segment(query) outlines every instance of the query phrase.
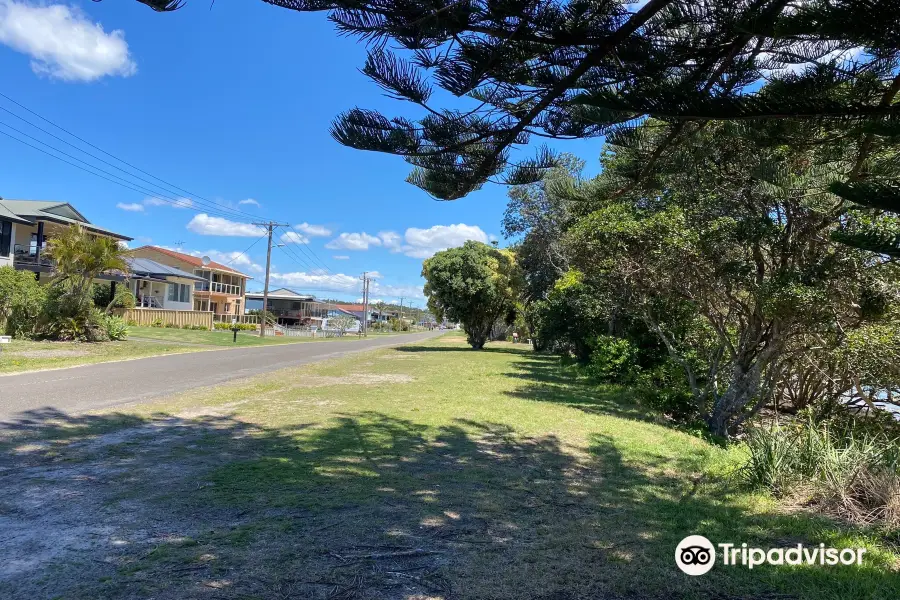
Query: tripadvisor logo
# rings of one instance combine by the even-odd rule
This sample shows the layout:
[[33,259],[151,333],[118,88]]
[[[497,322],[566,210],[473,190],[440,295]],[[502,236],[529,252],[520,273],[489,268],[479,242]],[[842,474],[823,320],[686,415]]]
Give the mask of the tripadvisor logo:
[[677,566],[685,573],[693,576],[702,575],[710,571],[716,562],[716,546],[720,549],[721,563],[726,566],[741,566],[750,569],[764,564],[777,565],[817,565],[821,566],[852,565],[861,566],[866,549],[862,548],[826,548],[824,544],[808,547],[801,544],[786,548],[776,548],[766,549],[750,547],[746,544],[720,543],[715,545],[704,536],[692,535],[683,539],[675,549],[675,559]]

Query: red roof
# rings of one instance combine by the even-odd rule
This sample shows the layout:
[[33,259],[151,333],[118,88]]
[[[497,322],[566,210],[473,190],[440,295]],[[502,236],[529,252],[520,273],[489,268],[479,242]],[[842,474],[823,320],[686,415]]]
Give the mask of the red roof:
[[[155,246],[144,246],[135,250],[148,249],[153,250],[165,255],[181,260],[199,268],[205,267],[199,257],[186,254]],[[247,275],[230,267],[214,261],[210,261],[206,267],[231,272],[248,277]]]
[[365,306],[362,304],[335,304],[336,307],[346,311],[353,312],[361,312],[365,310]]

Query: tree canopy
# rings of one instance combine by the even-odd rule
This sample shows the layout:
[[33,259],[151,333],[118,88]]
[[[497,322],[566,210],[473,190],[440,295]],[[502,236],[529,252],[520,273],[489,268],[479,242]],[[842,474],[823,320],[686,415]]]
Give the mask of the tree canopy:
[[[891,0],[732,0],[651,0],[647,2],[564,0],[559,2],[491,0],[263,0],[274,5],[302,12],[324,11],[340,33],[357,37],[371,46],[362,70],[389,96],[414,105],[409,115],[389,116],[359,106],[337,117],[331,131],[339,142],[355,148],[402,155],[414,168],[408,180],[440,199],[458,199],[491,180],[517,184],[537,180],[554,161],[549,151],[540,148],[534,158],[512,162],[512,149],[540,140],[605,136],[639,145],[647,158],[636,175],[647,175],[665,150],[697,133],[709,120],[785,119],[842,119],[858,152],[854,179],[866,174],[866,159],[877,150],[880,135],[896,136],[900,109],[894,101],[900,88],[898,66],[900,4]],[[635,137],[635,125],[649,115],[663,131],[650,146]],[[179,9],[181,0],[138,0],[159,12]]]
[[423,262],[422,276],[426,279],[424,291],[429,300],[429,307],[433,313],[462,324],[470,344],[475,349],[483,348],[495,323],[515,310],[516,301],[520,292],[521,278],[514,256],[510,251],[498,249],[480,242],[468,241],[463,246],[439,252]]
[[[834,184],[855,167],[855,148],[835,140],[832,128],[795,121],[758,123],[751,128],[732,122],[711,123],[694,137],[660,157],[656,173],[622,195],[615,193],[644,162],[643,153],[626,146],[609,146],[603,158],[603,175],[586,182],[554,175],[523,205],[521,194],[513,194],[509,206],[522,218],[524,206],[541,205],[553,214],[524,220],[522,248],[546,248],[546,223],[558,223],[557,262],[570,269],[533,302],[533,316],[544,341],[586,360],[596,349],[596,339],[607,331],[647,347],[645,331],[654,336],[679,368],[694,403],[694,411],[714,433],[726,435],[779,395],[794,393],[793,403],[804,405],[801,381],[818,381],[812,396],[836,398],[853,391],[871,403],[869,392],[891,395],[889,364],[896,364],[895,345],[878,341],[900,338],[897,316],[900,300],[897,265],[892,259],[838,243],[836,239],[862,231],[879,231],[891,237],[900,233],[896,217],[856,206],[833,193]],[[522,262],[527,282],[547,280],[546,265]],[[666,133],[650,121],[637,134],[652,143]],[[772,142],[788,135],[796,141],[791,145]],[[878,348],[893,358],[878,361]],[[885,161],[897,160],[888,153],[882,153]]]

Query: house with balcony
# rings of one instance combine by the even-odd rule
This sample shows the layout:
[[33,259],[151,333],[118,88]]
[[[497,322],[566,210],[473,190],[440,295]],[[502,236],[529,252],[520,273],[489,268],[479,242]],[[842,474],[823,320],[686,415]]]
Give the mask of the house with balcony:
[[[32,271],[40,282],[50,278],[55,268],[53,262],[45,256],[48,240],[60,234],[72,225],[80,225],[91,234],[112,238],[123,242],[132,240],[131,238],[93,224],[69,203],[56,201],[12,200],[0,198],[0,266],[12,266],[18,270]],[[123,281],[123,276],[115,274],[108,274],[100,277],[112,281]]]
[[[189,297],[191,306],[194,311],[212,312],[214,321],[231,322],[234,318],[241,322],[248,320],[244,314],[246,284],[251,277],[226,265],[213,261],[204,262],[202,258],[155,246],[144,246],[133,250],[132,255],[136,258],[145,258],[181,270],[197,278],[193,282]],[[177,302],[182,303],[183,293],[179,290]]]
[[[278,324],[286,326],[308,326],[321,327],[322,321],[335,314],[334,306],[319,301],[312,295],[299,293],[287,288],[281,288],[268,292],[268,311],[275,317]],[[264,296],[263,292],[248,292],[246,296],[247,310],[262,309]]]
[[129,258],[130,278],[126,285],[134,295],[136,300],[135,308],[140,309],[145,308],[184,311],[194,311],[194,301],[193,296],[195,283],[204,281],[201,277],[180,269],[145,258]]

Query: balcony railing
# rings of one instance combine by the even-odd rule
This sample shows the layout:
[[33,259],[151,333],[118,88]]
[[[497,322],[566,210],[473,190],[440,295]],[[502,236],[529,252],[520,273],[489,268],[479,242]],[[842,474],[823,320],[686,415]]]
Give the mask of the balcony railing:
[[195,282],[194,291],[219,293],[237,296],[242,296],[241,286],[237,285],[205,281],[203,282]]
[[46,267],[51,268],[55,265],[54,261],[43,253],[47,250],[42,248],[41,256],[37,255],[36,247],[27,245],[16,244],[14,247],[14,265],[27,268],[38,267]]

